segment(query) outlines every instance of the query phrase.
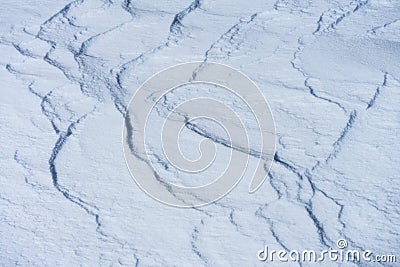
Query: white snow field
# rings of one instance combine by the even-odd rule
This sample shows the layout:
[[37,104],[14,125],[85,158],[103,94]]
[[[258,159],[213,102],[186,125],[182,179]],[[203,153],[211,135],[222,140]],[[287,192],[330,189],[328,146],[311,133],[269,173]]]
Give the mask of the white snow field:
[[[1,0],[0,5],[0,144],[0,266],[400,266],[400,2],[395,0],[288,0],[266,1],[157,0],[153,1],[81,0],[70,2],[56,0],[26,1]],[[214,203],[200,208],[175,208],[159,203],[142,191],[133,180],[125,163],[122,141],[124,114],[130,99],[141,84],[154,74],[170,66],[190,61],[202,61],[222,63],[240,70],[255,82],[268,100],[276,125],[276,152],[271,170],[265,182],[255,194],[248,194],[250,178],[248,174],[229,195]],[[336,249],[339,238],[348,241],[347,249],[372,251],[374,255],[396,255],[397,262],[346,262],[340,261],[304,262],[259,261],[258,252],[266,246],[276,251]],[[176,183],[204,184],[170,172],[158,154],[162,152],[158,147],[149,146],[160,171],[166,180]],[[182,148],[190,159],[198,157],[197,145],[202,136],[188,129],[183,134]],[[187,98],[184,94],[195,90],[180,90],[181,95],[165,100],[165,104]],[[215,161],[215,170],[220,172],[226,160],[223,156]],[[214,170],[196,178],[207,183],[211,181]],[[157,134],[160,125],[150,125],[149,131]],[[214,96],[229,102],[223,92]],[[221,152],[228,148],[215,141]],[[214,136],[221,135],[216,126]]]

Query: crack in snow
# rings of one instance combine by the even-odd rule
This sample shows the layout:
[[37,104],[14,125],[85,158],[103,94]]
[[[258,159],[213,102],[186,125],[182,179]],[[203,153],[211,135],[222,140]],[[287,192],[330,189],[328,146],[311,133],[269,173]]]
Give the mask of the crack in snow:
[[[192,250],[200,259],[204,264],[206,266],[210,266],[209,264],[209,260],[202,254],[197,244],[195,243],[198,241],[199,235],[199,227],[197,226],[195,226],[192,234],[192,238],[191,242]],[[204,222],[202,219],[201,221],[201,226],[205,225],[204,224]]]
[[387,27],[400,21],[400,19],[396,19],[394,20],[393,20],[382,25],[374,27],[370,30],[369,29],[368,33],[372,33],[372,34],[376,35],[378,31],[386,28]]
[[317,34],[329,32],[335,30],[338,25],[347,17],[352,14],[356,12],[361,8],[365,6],[369,3],[369,0],[353,0],[348,4],[342,7],[339,7],[339,10],[335,9],[329,9],[321,14],[317,22],[317,27],[313,34]]
[[384,75],[384,77],[383,81],[381,85],[377,87],[374,95],[368,103],[366,110],[367,110],[372,107],[375,103],[376,99],[377,99],[381,92],[381,89],[387,85],[388,75],[387,71]]

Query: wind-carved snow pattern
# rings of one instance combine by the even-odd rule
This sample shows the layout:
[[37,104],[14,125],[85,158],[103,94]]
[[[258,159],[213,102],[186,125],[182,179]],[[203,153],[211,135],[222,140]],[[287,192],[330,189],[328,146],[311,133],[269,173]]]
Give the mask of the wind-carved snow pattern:
[[[399,224],[399,121],[400,78],[398,42],[400,5],[392,1],[347,0],[334,2],[286,1],[233,3],[225,1],[118,1],[78,0],[67,4],[44,0],[40,4],[32,2],[3,3],[0,45],[3,52],[1,62],[2,87],[0,137],[4,146],[1,151],[0,228],[1,244],[0,265],[40,265],[217,266],[252,266],[257,264],[257,252],[266,245],[277,250],[335,248],[337,239],[347,239],[350,248],[368,249],[377,254],[396,254],[400,249],[398,240]],[[121,130],[129,100],[141,83],[163,68],[188,61],[219,62],[236,68],[254,80],[268,99],[277,127],[277,152],[266,181],[256,194],[248,195],[249,173],[226,198],[205,207],[189,209],[174,209],[158,203],[143,193],[131,179],[122,155]],[[185,130],[188,137],[211,139],[220,150],[230,146],[218,131],[188,123]],[[165,163],[158,150],[152,149],[154,161],[169,180],[177,174]],[[190,142],[184,145],[190,155],[197,155]],[[345,266],[366,266],[366,262],[344,263]],[[168,105],[175,99],[167,98],[159,105]],[[258,152],[250,150],[251,165]],[[380,266],[396,266],[396,263],[380,262]],[[301,266],[313,265],[308,263],[292,263]],[[341,265],[327,261],[326,266]]]

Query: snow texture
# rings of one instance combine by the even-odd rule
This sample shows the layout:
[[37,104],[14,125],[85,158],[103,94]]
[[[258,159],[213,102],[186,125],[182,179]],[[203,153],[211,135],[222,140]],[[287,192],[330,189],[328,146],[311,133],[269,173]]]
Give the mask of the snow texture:
[[[349,242],[349,248],[368,249],[378,254],[397,254],[400,247],[400,2],[387,0],[353,0],[323,1],[293,0],[261,1],[157,0],[153,1],[79,0],[68,3],[59,0],[23,1],[2,0],[1,5],[0,42],[1,53],[0,64],[0,142],[0,266],[262,266],[267,264],[257,260],[257,251],[267,245],[275,250],[308,249],[322,250],[336,245],[336,241],[342,237]],[[201,208],[182,209],[166,206],[147,196],[133,181],[126,166],[122,150],[122,127],[125,110],[136,89],[153,74],[167,67],[188,61],[203,61],[223,63],[238,69],[255,81],[269,102],[276,123],[277,147],[273,165],[266,181],[256,193],[248,194],[249,176],[245,178],[228,196],[217,202]],[[195,125],[188,125],[186,133],[189,141],[209,137],[222,149],[228,145],[215,133],[202,131]],[[180,179],[168,168],[154,147],[155,162],[169,180]],[[319,266],[323,263],[289,263],[282,266]],[[373,266],[362,263],[342,263],[342,266]],[[189,156],[196,157],[189,144],[184,146]],[[375,263],[379,266],[396,266],[397,263]],[[165,99],[165,106],[180,98]],[[324,266],[340,266],[340,263],[327,262]],[[277,261],[270,266],[281,266]]]

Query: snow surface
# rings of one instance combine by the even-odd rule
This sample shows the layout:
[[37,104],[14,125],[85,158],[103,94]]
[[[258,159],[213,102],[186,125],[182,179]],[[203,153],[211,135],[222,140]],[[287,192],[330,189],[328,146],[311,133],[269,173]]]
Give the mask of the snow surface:
[[[350,248],[368,249],[378,254],[397,254],[400,249],[400,2],[388,0],[349,0],[327,1],[290,0],[265,1],[187,0],[125,1],[76,0],[70,3],[58,0],[24,1],[2,0],[0,4],[1,93],[0,104],[0,266],[45,266],[245,266],[280,265],[258,262],[256,253],[266,245],[274,249],[324,249],[334,246],[339,238],[347,239]],[[256,82],[269,102],[277,128],[277,151],[267,180],[255,194],[247,194],[250,178],[246,177],[227,197],[206,207],[190,209],[173,208],[155,201],[139,189],[132,179],[124,160],[121,138],[124,112],[136,89],[153,74],[167,67],[189,61],[219,62],[237,68]],[[166,171],[166,179],[173,181],[180,177]],[[184,146],[189,156],[196,157],[189,145]],[[364,263],[344,263],[343,266],[364,266]],[[396,266],[396,263],[375,263],[379,266]],[[285,263],[284,266],[298,266],[298,263]],[[325,266],[340,266],[328,261]],[[319,264],[301,263],[306,266]]]

